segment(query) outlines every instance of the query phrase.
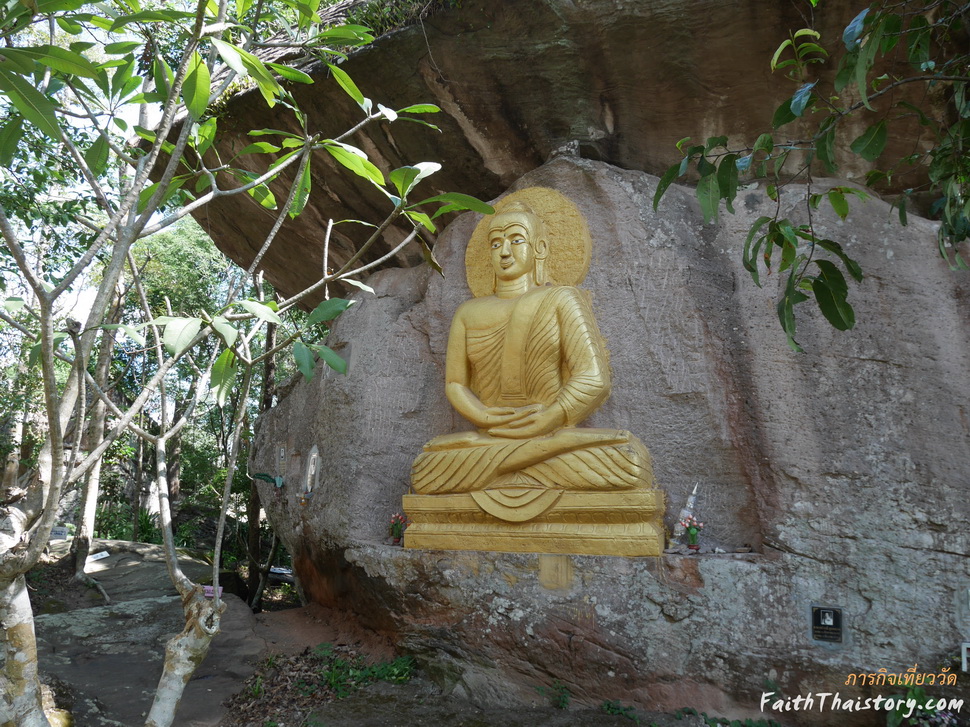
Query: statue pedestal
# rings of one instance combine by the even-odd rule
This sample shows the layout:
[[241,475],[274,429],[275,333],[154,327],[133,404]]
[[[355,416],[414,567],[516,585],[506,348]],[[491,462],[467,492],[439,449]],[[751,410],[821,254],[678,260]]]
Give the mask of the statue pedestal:
[[485,512],[471,493],[440,495],[404,495],[403,507],[411,522],[406,532],[405,547],[415,549],[459,550],[625,556],[659,556],[664,548],[664,531],[662,523],[664,500],[661,490],[637,490],[621,492],[562,492],[551,507],[525,522],[511,522]]

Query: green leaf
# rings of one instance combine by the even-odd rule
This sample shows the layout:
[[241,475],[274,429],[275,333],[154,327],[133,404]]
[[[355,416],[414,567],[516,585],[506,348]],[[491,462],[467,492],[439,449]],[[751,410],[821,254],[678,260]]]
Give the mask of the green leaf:
[[4,309],[11,313],[15,313],[23,309],[27,305],[22,297],[8,297],[3,304]]
[[256,153],[276,153],[281,151],[281,147],[267,142],[255,142],[255,143],[248,145],[239,152],[238,156]]
[[[407,210],[406,215],[413,221],[423,226],[432,233],[436,233],[436,227],[433,222],[433,218],[424,213],[413,210]],[[451,206],[440,208],[439,212],[446,209],[449,209]]]
[[859,61],[859,55],[858,51],[848,53],[841,59],[834,83],[834,88],[837,93],[841,93],[855,74],[855,68]]
[[5,167],[10,167],[16,154],[19,143],[23,135],[23,118],[18,114],[14,114],[10,118],[0,129],[0,166]]
[[768,216],[761,216],[755,222],[748,231],[743,250],[742,262],[743,266],[750,274],[756,285],[760,286],[758,267],[758,254],[762,245],[767,239],[766,235],[760,235],[752,247],[752,242],[759,231],[763,226],[772,222],[772,218]]
[[325,64],[330,68],[334,78],[340,87],[359,105],[363,107],[365,102],[364,96],[347,73],[335,65],[330,63]]
[[216,38],[212,38],[212,42],[218,53],[224,62],[234,71],[238,74],[243,76],[248,75],[248,71],[242,60],[241,55],[244,51],[231,44]]
[[789,276],[785,292],[778,303],[777,309],[779,320],[786,335],[789,347],[794,351],[801,353],[802,349],[795,339],[796,325],[794,314],[794,305],[807,300],[806,296],[795,288],[796,276],[793,270]]
[[248,194],[252,197],[263,207],[267,209],[276,209],[277,205],[275,197],[266,184],[260,184],[248,190]]
[[156,58],[153,62],[153,78],[156,92],[167,97],[170,92],[174,78],[174,74],[171,68],[165,60],[160,58]]
[[238,369],[236,357],[232,350],[226,348],[213,363],[209,388],[215,393],[217,406],[224,408],[235,382]]
[[103,136],[99,134],[89,149],[85,152],[84,157],[85,161],[95,176],[100,176],[106,170],[109,158],[109,144]]
[[707,139],[707,143],[705,147],[705,154],[717,147],[722,147],[726,148],[727,142],[728,141],[727,136],[718,136],[716,137],[711,137]]
[[419,206],[427,203],[440,201],[456,205],[455,209],[468,210],[474,211],[483,214],[494,214],[494,208],[486,203],[481,201],[474,197],[464,194],[451,192],[438,195],[425,199],[411,206]]
[[232,348],[238,337],[238,330],[225,318],[221,316],[215,316],[211,322],[211,326],[221,338],[228,348]]
[[303,137],[286,131],[276,129],[262,128],[264,129],[252,130],[246,133],[252,136],[277,135],[292,139],[300,140],[300,146],[303,142]]
[[61,138],[60,130],[55,114],[55,107],[51,100],[37,90],[21,76],[15,73],[8,72],[0,66],[0,91],[6,95],[24,118],[36,126],[47,136],[59,143]]
[[833,241],[824,239],[822,240],[817,240],[816,244],[823,249],[839,257],[852,277],[857,281],[861,282],[864,276],[861,268],[858,263],[847,255],[839,244]]
[[328,366],[339,373],[346,374],[347,370],[347,362],[326,345],[318,344],[311,347],[317,351]]
[[194,14],[173,10],[150,10],[136,13],[129,15],[124,15],[117,18],[110,27],[110,32],[115,32],[129,24],[136,23],[158,23],[175,24],[177,21],[191,19]]
[[55,19],[60,28],[67,33],[73,35],[78,35],[84,32],[84,26],[65,16],[57,16]]
[[397,190],[402,199],[406,198],[413,188],[423,179],[433,174],[441,169],[441,165],[433,162],[424,162],[411,166],[406,166],[393,170],[389,175],[389,180]]
[[902,27],[902,20],[900,16],[895,14],[887,14],[884,20],[884,34],[880,43],[880,53],[884,55],[888,53],[897,45]]
[[385,182],[383,175],[377,167],[364,157],[348,150],[348,145],[339,145],[334,142],[323,146],[340,164],[349,169],[359,176],[366,179],[379,186],[384,186]]
[[233,48],[245,70],[256,82],[262,96],[271,109],[275,106],[277,96],[283,94],[283,89],[266,67],[262,60],[256,56],[234,46]]
[[812,90],[818,81],[805,84],[798,89],[791,99],[790,108],[792,113],[796,118],[802,115],[812,96]]
[[416,104],[398,110],[397,114],[412,113],[438,113],[442,110],[437,106],[433,104]]
[[142,42],[138,41],[126,41],[106,44],[103,49],[106,54],[113,55],[125,55],[142,46]]
[[[145,211],[159,187],[159,183],[156,182],[143,189],[139,195],[137,210],[140,213]],[[165,204],[184,184],[188,179],[183,176],[174,178],[166,190],[164,195],[157,201],[156,208]]]
[[194,51],[189,61],[188,71],[182,86],[182,97],[188,111],[195,120],[201,119],[207,109],[211,86],[211,81],[209,69],[199,53]]
[[815,141],[817,157],[824,163],[827,173],[832,173],[836,170],[834,149],[835,133],[835,125],[834,120],[827,119],[820,127],[820,133]]
[[298,183],[298,187],[294,195],[288,214],[292,218],[297,217],[304,209],[308,199],[311,189],[312,182],[311,167],[309,160],[306,160],[302,175]]
[[90,46],[86,44],[74,43],[71,49],[48,45],[32,46],[17,48],[3,48],[3,55],[6,62],[15,67],[25,74],[30,73],[34,70],[35,63],[69,75],[93,78],[97,76],[99,72],[98,68],[77,51]]
[[663,195],[672,183],[680,174],[681,163],[678,162],[668,168],[660,179],[653,199],[653,208],[655,212],[658,208],[659,202]]
[[868,74],[873,64],[876,53],[879,47],[879,41],[883,28],[883,23],[877,21],[873,26],[865,43],[859,52],[854,72],[856,86],[863,103],[868,110],[873,111],[868,95]]
[[779,58],[786,48],[794,46],[792,39],[789,38],[782,42],[775,51],[770,61],[769,67],[773,70],[779,69]]
[[314,357],[312,351],[304,344],[298,340],[293,344],[293,355],[298,369],[303,375],[308,382],[312,380],[315,364]]
[[278,324],[282,322],[278,315],[269,305],[253,300],[241,300],[234,303],[240,306],[253,315],[263,321]]
[[696,195],[699,201],[704,218],[705,225],[717,220],[720,195],[720,191],[716,174],[710,174],[700,179],[696,189]]
[[886,145],[888,134],[886,122],[887,121],[883,120],[869,127],[868,130],[851,143],[850,149],[867,161],[872,162],[876,160],[882,153]]
[[419,241],[421,245],[423,258],[428,265],[440,275],[443,277],[443,270],[440,264],[436,258],[432,249],[422,237]]
[[[201,328],[203,321],[199,318],[168,318],[165,323],[165,330],[163,336],[163,344],[170,355],[177,356],[186,350]],[[156,319],[156,323],[161,319]]]
[[352,24],[348,24],[327,29],[318,33],[315,37],[319,42],[339,43],[350,45],[361,45],[372,42],[374,38],[369,29],[360,25]]
[[897,205],[899,218],[901,226],[905,226],[908,224],[907,209],[906,211],[907,200],[905,195],[898,200]]
[[236,7],[236,18],[241,23],[255,0],[237,0]]
[[915,14],[911,20],[907,35],[907,52],[909,62],[916,68],[922,70],[925,64],[929,61],[931,30],[926,17],[921,14]]
[[339,298],[331,298],[321,302],[310,314],[307,319],[308,326],[332,320],[352,305],[354,302]]
[[389,173],[388,179],[395,188],[402,199],[406,197],[413,187],[420,171],[416,166],[406,166],[398,168]]
[[131,326],[126,324],[104,324],[100,327],[107,330],[123,330],[138,346],[146,346],[146,338],[138,332],[138,330]]
[[371,294],[376,295],[375,290],[371,287],[359,281],[352,278],[340,278],[340,281],[344,283],[358,288],[362,290]]
[[727,209],[730,213],[734,214],[733,202],[737,194],[738,182],[737,154],[727,154],[720,162],[717,173],[717,179],[721,197],[725,200]]
[[93,78],[99,73],[98,68],[86,58],[78,53],[60,47],[50,45],[46,45],[35,48],[40,55],[39,62],[57,71],[71,75]]
[[[31,347],[28,356],[28,366],[32,367],[38,364],[41,360],[42,344],[38,343]],[[52,341],[55,353],[62,342],[68,339],[68,334],[62,330],[54,333]]]
[[293,68],[281,64],[269,62],[267,66],[278,74],[283,78],[288,81],[306,84],[312,84],[314,81],[308,74]]
[[855,50],[859,47],[860,43],[859,39],[863,32],[865,20],[870,8],[866,8],[855,17],[844,30],[842,38],[847,50],[851,51]]
[[753,154],[760,150],[764,150],[770,155],[774,148],[774,144],[772,134],[764,133],[757,138],[752,150],[752,154]]
[[831,262],[824,260],[814,260],[820,271],[820,275],[813,280],[812,287],[819,308],[827,320],[838,330],[847,330],[853,328],[855,323],[854,312],[851,306],[847,301],[847,284],[840,270]]
[[196,152],[201,156],[205,154],[211,146],[214,141],[217,130],[217,118],[211,117],[198,126],[196,133],[197,140],[196,145]]
[[796,116],[792,111],[792,105],[793,99],[787,99],[775,110],[772,120],[772,128],[776,129],[794,120]]
[[703,155],[697,160],[697,169],[699,176],[704,177],[716,173],[716,167]]
[[842,220],[846,219],[849,209],[848,203],[843,193],[837,189],[832,189],[827,194],[828,199],[833,209]]

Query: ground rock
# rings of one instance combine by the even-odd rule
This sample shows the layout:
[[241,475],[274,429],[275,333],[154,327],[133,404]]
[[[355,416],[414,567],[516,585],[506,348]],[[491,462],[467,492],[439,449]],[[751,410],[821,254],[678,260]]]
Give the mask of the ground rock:
[[[39,614],[35,619],[39,660],[47,681],[52,681],[63,696],[58,702],[68,707],[78,727],[126,727],[144,723],[160,678],[166,642],[185,627],[181,601],[168,575],[160,545],[111,540],[98,540],[92,543],[92,553],[107,552],[112,555],[89,563],[85,571],[97,579],[113,599],[109,606],[78,602],[64,604],[65,612]],[[266,642],[256,634],[257,620],[245,603],[229,593],[224,598],[228,607],[222,617],[220,633],[214,638],[209,653],[186,686],[175,722],[180,727],[213,727],[226,712],[222,704],[255,670],[255,661],[266,649]],[[209,564],[185,554],[180,557],[180,566],[191,577],[199,581],[212,572]],[[52,543],[53,556],[67,551],[67,542]]]
[[[842,242],[868,275],[851,295],[860,322],[853,332],[837,332],[812,310],[800,311],[798,336],[807,353],[790,352],[777,322],[775,275],[759,290],[741,266],[740,251],[748,225],[774,205],[755,190],[739,195],[737,216],[706,226],[690,191],[674,187],[657,212],[651,208],[656,178],[587,160],[561,157],[520,179],[513,187],[550,186],[569,196],[586,215],[595,241],[586,287],[611,354],[613,395],[587,424],[629,429],[650,447],[658,483],[666,492],[668,529],[696,482],[705,550],[753,546],[752,554],[667,555],[654,559],[411,551],[388,545],[388,517],[400,510],[412,460],[431,437],[466,427],[444,399],[443,366],[449,320],[466,297],[462,252],[478,216],[462,216],[440,237],[436,250],[445,278],[423,269],[384,271],[369,279],[377,295],[365,295],[337,321],[329,343],[349,361],[346,377],[321,367],[312,382],[299,382],[260,423],[250,471],[284,476],[284,488],[260,485],[267,513],[293,555],[305,592],[320,603],[349,607],[368,625],[397,636],[441,683],[478,702],[533,701],[536,687],[559,681],[585,704],[616,698],[649,710],[693,706],[737,717],[760,716],[765,682],[789,697],[824,691],[859,697],[893,694],[896,688],[846,685],[851,673],[903,672],[914,664],[931,673],[970,635],[967,478],[970,434],[965,393],[970,387],[970,283],[935,256],[935,226],[918,218],[905,229],[890,223],[888,206],[878,201],[856,206],[845,224],[823,209],[814,219],[820,233]],[[843,608],[845,628],[841,645],[812,641],[809,621],[813,604]],[[834,715],[817,708],[784,714],[788,723],[873,724],[885,718],[872,711]],[[780,197],[784,211],[805,207],[805,189],[791,186]],[[313,447],[320,458],[316,475],[307,477]]]

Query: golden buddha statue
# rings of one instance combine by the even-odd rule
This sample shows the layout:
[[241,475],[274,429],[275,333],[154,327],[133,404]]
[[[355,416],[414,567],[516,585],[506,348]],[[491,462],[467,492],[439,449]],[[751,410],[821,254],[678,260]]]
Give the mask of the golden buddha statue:
[[579,268],[557,276],[583,279],[588,265],[589,235],[582,217],[570,202],[553,190],[532,188],[506,198],[473,235],[466,261],[470,277],[485,248],[492,272],[492,292],[461,304],[450,329],[446,365],[446,394],[450,402],[477,430],[443,435],[430,441],[412,465],[412,492],[403,499],[413,524],[407,531],[406,547],[627,555],[658,555],[662,547],[662,495],[654,487],[649,452],[629,431],[577,427],[610,395],[609,357],[594,318],[588,293],[571,285],[557,284],[547,265],[557,252],[539,215],[521,198],[532,198],[568,213],[574,225],[582,224],[577,244],[586,251]]

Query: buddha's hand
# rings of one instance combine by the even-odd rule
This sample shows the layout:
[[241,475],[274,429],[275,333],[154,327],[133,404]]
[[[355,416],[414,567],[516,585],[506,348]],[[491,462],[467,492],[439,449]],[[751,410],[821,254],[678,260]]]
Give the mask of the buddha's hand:
[[534,405],[517,409],[517,416],[507,423],[489,429],[488,433],[493,436],[518,439],[524,439],[542,436],[553,432],[565,425],[566,419],[565,413],[557,402],[549,407]]
[[525,407],[485,407],[476,418],[476,422],[483,429],[490,431],[494,428],[498,428],[507,426],[520,419],[542,408],[538,405],[532,405]]

